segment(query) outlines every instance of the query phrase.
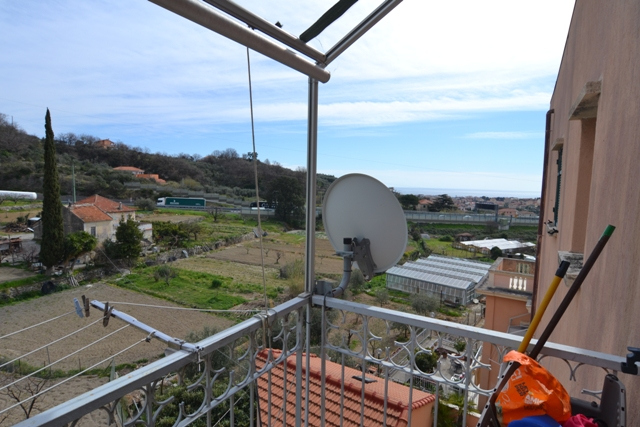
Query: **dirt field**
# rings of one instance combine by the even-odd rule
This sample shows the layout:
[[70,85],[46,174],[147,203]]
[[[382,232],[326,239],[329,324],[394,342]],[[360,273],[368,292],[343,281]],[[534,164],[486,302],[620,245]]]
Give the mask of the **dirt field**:
[[[41,366],[49,361],[62,360],[53,367],[66,370],[89,367],[104,360],[98,367],[107,367],[115,354],[134,343],[142,342],[131,349],[115,357],[115,364],[132,363],[146,359],[150,361],[162,354],[166,346],[159,341],[143,342],[146,334],[130,326],[94,345],[64,359],[63,358],[125,326],[124,322],[112,318],[106,328],[102,326],[101,314],[92,308],[89,318],[80,318],[75,314],[73,298],[81,299],[82,294],[93,300],[108,301],[116,308],[171,336],[182,339],[191,331],[200,331],[206,326],[223,329],[233,324],[230,320],[222,319],[206,313],[124,305],[118,302],[168,306],[176,305],[133,292],[103,284],[94,284],[66,291],[7,307],[0,307],[0,356],[14,358],[50,343],[48,347],[24,357],[23,361],[35,366]],[[64,385],[64,389],[49,394],[38,406],[44,409],[67,400],[104,382],[94,377],[84,377]],[[35,324],[49,320],[61,315],[65,316],[45,324],[5,338],[4,336]],[[5,421],[2,425],[10,425],[24,417],[21,409],[11,410],[12,422]],[[4,392],[0,390],[0,410],[7,407],[9,400]],[[52,342],[70,334],[68,338],[56,343]],[[96,420],[88,420],[86,425],[95,425]]]
[[[224,329],[233,322],[206,313],[127,305],[122,303],[168,306],[176,306],[149,296],[104,284],[95,284],[81,287],[7,307],[0,307],[0,356],[10,360],[44,346],[49,345],[26,356],[20,360],[33,366],[42,366],[50,362],[61,360],[53,368],[66,370],[84,368],[100,363],[99,367],[107,367],[114,356],[116,364],[153,360],[163,353],[166,346],[159,341],[143,342],[146,334],[112,317],[106,328],[102,326],[101,314],[92,308],[90,318],[79,318],[75,313],[73,299],[84,295],[92,300],[107,301],[118,309],[171,336],[182,339],[191,331],[200,331],[206,326]],[[176,267],[228,276],[245,283],[262,283],[262,273],[259,240],[255,239],[216,251],[176,261]],[[272,233],[263,241],[266,282],[271,286],[281,286],[284,282],[278,278],[280,267],[296,260],[304,262],[304,238],[301,244],[287,243],[276,233]],[[69,382],[42,397],[32,415],[54,406],[104,383],[105,379],[89,376],[84,376]],[[326,238],[317,238],[315,267],[318,274],[342,275],[343,263]],[[97,411],[79,422],[83,426],[106,425],[105,411]],[[0,414],[0,426],[11,425],[25,418],[21,409],[11,409],[9,418],[2,421],[4,414]],[[0,272],[0,282],[13,279],[24,274],[22,270],[2,268]],[[189,216],[163,215],[152,220],[173,221],[186,221],[194,218]],[[0,389],[0,411],[15,402]],[[62,315],[59,319],[8,337],[4,336],[41,322],[45,322]],[[133,348],[115,357],[118,352],[136,343]],[[365,295],[360,295],[359,299],[374,299]],[[79,350],[90,343],[96,343],[85,349]],[[54,343],[66,335],[70,337]],[[0,376],[0,388],[4,380]]]
[[3,267],[0,271],[0,283],[11,281],[33,276],[35,275],[35,273],[26,271],[21,269],[8,267]]
[[[305,252],[304,245],[299,245],[287,244],[278,242],[276,236],[276,242],[267,240],[263,242],[264,256],[265,266],[274,269],[278,269],[288,263],[298,260],[304,262]],[[214,259],[253,265],[261,266],[261,255],[259,242],[257,239],[254,241],[247,242],[207,254],[207,258],[214,258]],[[315,267],[317,274],[342,274],[343,270],[343,259],[337,256],[328,239],[316,239],[316,248]]]

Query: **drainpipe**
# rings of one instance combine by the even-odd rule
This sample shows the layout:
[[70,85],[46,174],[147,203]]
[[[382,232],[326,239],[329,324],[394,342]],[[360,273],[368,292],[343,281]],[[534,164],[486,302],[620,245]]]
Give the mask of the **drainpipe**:
[[551,123],[551,116],[555,113],[553,108],[547,111],[546,115],[544,149],[543,170],[541,196],[540,211],[537,237],[536,256],[536,260],[532,293],[531,319],[533,319],[536,310],[538,285],[539,281],[540,262],[540,258],[542,243],[542,238],[544,235],[544,216],[545,210],[546,188],[549,155],[550,149]]

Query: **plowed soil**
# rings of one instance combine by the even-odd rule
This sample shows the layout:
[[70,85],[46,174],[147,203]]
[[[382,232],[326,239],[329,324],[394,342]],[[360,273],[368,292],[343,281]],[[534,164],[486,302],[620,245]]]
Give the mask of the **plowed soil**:
[[[127,290],[103,284],[95,284],[80,287],[10,306],[0,307],[0,355],[1,365],[18,356],[33,352],[21,359],[21,363],[27,363],[32,366],[39,366],[58,361],[52,369],[71,370],[93,366],[108,369],[113,358],[116,365],[126,363],[143,363],[154,360],[165,351],[166,345],[158,340],[144,341],[147,334],[113,317],[105,328],[102,323],[102,314],[92,307],[89,317],[80,318],[75,312],[73,298],[80,300],[82,295],[94,300],[108,302],[119,310],[156,329],[176,338],[183,339],[192,331],[201,331],[206,325],[221,330],[231,325],[232,321],[201,312],[149,307],[154,306],[178,307],[173,304]],[[36,404],[32,415],[44,410],[103,384],[107,380],[93,376],[84,376],[69,382],[51,392],[46,393]],[[10,417],[0,423],[7,426],[24,419],[24,414],[20,408],[15,408],[4,414],[0,414],[0,422],[7,413]],[[16,402],[7,395],[6,390],[0,390],[0,411]],[[98,425],[99,415],[86,418],[84,425]],[[5,336],[42,322],[46,323],[7,337]],[[0,387],[7,383],[7,378],[0,377]],[[27,380],[15,385],[22,388],[27,386]],[[124,349],[133,345],[131,349],[119,354]],[[123,303],[131,303],[144,305],[127,305]],[[23,397],[29,396],[23,390]],[[50,320],[60,316],[57,320]]]

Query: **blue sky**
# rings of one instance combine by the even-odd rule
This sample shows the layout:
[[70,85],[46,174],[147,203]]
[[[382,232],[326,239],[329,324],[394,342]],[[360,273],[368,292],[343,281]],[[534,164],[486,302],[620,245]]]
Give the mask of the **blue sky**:
[[[332,79],[320,86],[318,172],[339,176],[354,172],[367,173],[392,187],[451,188],[529,192],[540,191],[545,115],[554,86],[571,17],[573,1],[447,1],[406,0],[328,67]],[[241,154],[252,150],[246,54],[245,48],[145,0],[54,1],[0,1],[0,110],[29,133],[44,137],[44,114],[49,107],[55,133],[88,134],[163,153],[205,155],[232,147]],[[307,77],[251,51],[256,150],[260,157],[293,169],[306,166]],[[237,2],[271,22],[281,21],[284,30],[298,36],[331,6],[336,0],[246,0]],[[378,1],[362,0],[310,44],[323,52],[330,48],[351,28],[378,5]]]

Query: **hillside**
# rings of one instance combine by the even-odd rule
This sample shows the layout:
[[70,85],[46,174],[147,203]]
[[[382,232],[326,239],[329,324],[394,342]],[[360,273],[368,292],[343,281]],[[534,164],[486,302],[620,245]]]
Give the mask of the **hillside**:
[[[96,144],[102,139],[91,135],[67,133],[56,136],[56,147],[61,189],[62,194],[72,194],[72,169],[75,173],[76,192],[80,197],[97,193],[111,198],[153,198],[164,195],[171,195],[173,189],[202,190],[206,192],[245,198],[255,197],[253,164],[246,155],[239,155],[235,149],[217,150],[206,156],[184,154],[170,155],[163,153],[152,153],[147,149],[132,147],[117,141],[109,149]],[[26,133],[18,125],[7,120],[7,116],[0,113],[0,162],[3,166],[0,170],[0,189],[42,193],[43,167],[43,144],[40,138]],[[275,162],[271,163],[258,161],[258,172],[259,190],[263,194],[275,178],[282,176],[294,177],[304,185],[305,173],[285,168]],[[118,166],[131,166],[143,170],[148,174],[156,174],[166,182],[164,191],[157,193],[152,191],[127,188],[126,183],[136,181],[153,183],[153,180],[135,178],[131,173],[113,170]],[[318,192],[325,190],[337,177],[318,174]]]

